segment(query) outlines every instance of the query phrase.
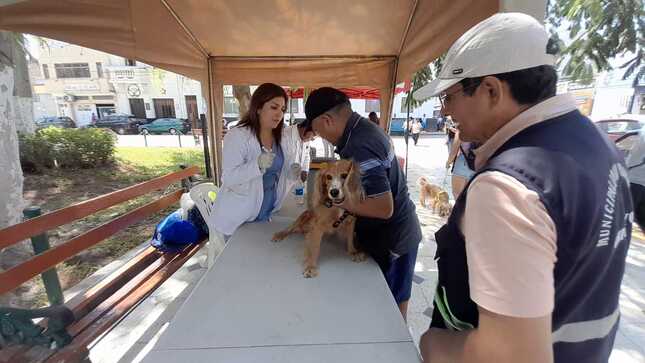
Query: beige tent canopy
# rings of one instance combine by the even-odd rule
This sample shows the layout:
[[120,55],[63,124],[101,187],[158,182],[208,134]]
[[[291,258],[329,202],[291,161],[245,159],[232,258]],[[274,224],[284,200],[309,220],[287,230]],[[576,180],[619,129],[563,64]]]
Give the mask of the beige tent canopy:
[[214,169],[219,171],[221,141],[221,118],[223,99],[222,84],[258,84],[265,82],[310,87],[329,85],[340,87],[364,86],[379,89],[381,96],[381,116],[387,120],[391,112],[393,94],[396,83],[410,78],[413,73],[439,56],[466,30],[481,20],[513,3],[531,1],[464,0],[155,0],[0,0],[0,29],[33,34],[85,46],[140,61],[202,81],[209,100],[211,129]]

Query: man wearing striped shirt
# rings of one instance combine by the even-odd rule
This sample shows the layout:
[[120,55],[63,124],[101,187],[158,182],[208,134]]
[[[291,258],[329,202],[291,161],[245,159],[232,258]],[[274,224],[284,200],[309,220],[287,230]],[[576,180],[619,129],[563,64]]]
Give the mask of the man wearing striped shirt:
[[409,196],[405,177],[396,159],[393,146],[390,139],[381,128],[351,110],[350,101],[343,92],[330,87],[323,87],[312,92],[305,105],[306,127],[334,145],[341,158],[354,160],[360,167],[362,185],[368,198],[359,204],[350,204],[346,201],[339,206],[357,216],[356,229],[357,247],[374,258],[380,267],[404,318],[406,317],[407,307],[411,292],[411,286],[418,246],[422,236],[414,205]]

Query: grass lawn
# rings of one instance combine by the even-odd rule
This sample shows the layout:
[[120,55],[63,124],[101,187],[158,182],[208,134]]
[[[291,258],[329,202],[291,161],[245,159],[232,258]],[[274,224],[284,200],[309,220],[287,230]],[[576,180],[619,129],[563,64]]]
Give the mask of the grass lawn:
[[[179,164],[200,166],[202,176],[205,174],[202,148],[164,148],[122,147],[117,149],[114,163],[91,169],[48,169],[40,174],[25,174],[24,187],[24,198],[29,205],[40,205],[44,213],[49,212],[144,181],[179,170]],[[74,257],[58,266],[59,276],[64,289],[71,287],[103,266],[150,238],[154,230],[154,226],[166,215],[179,206],[173,206],[130,227]],[[62,243],[89,230],[105,223],[135,208],[148,203],[166,193],[180,187],[178,182],[164,190],[156,191],[102,211],[91,216],[60,227],[48,233],[52,246]],[[24,285],[17,291],[22,308],[47,305],[46,296],[39,276]]]
[[188,166],[193,165],[199,166],[202,174],[205,174],[203,148],[156,148],[134,147],[121,147],[117,149],[116,156],[117,160],[123,165],[137,170],[133,178],[140,178],[136,181],[147,180],[154,177],[172,172],[177,170],[179,165],[183,164]]

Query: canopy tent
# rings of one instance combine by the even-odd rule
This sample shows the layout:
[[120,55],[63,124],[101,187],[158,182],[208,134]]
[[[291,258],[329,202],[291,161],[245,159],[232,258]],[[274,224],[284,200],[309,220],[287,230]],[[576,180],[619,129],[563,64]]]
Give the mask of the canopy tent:
[[[344,93],[351,99],[378,100],[380,99],[380,92],[378,89],[366,87],[348,87],[346,88],[342,87],[338,89]],[[289,97],[293,99],[304,98],[305,90],[302,86],[301,88],[285,88]],[[411,87],[411,82],[406,81],[403,87],[396,87],[394,93],[397,94],[409,91]]]
[[457,37],[479,21],[498,11],[507,9],[508,3],[530,4],[530,0],[320,0],[240,0],[234,1],[212,0],[0,0],[0,29],[32,34],[76,44],[137,60],[201,81],[209,101],[209,115],[213,156],[213,170],[220,171],[221,121],[224,84],[241,85],[271,82],[283,85],[295,85],[313,88],[328,85],[338,87],[365,87],[377,90],[381,101],[381,116],[388,123],[396,84],[410,78],[413,73],[443,53]]

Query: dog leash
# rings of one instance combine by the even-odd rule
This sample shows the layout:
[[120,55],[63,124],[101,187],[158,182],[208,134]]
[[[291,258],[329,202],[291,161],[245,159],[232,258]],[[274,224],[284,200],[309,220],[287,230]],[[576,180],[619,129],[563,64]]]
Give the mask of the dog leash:
[[[333,223],[333,228],[338,228],[348,216],[352,215],[349,211],[345,210],[344,210],[343,214]],[[331,208],[333,206],[333,202],[329,199],[327,199],[324,204],[327,208]]]
[[338,220],[333,223],[333,227],[335,228],[339,228],[337,227],[340,226],[347,217],[351,215],[351,213],[345,210]]

